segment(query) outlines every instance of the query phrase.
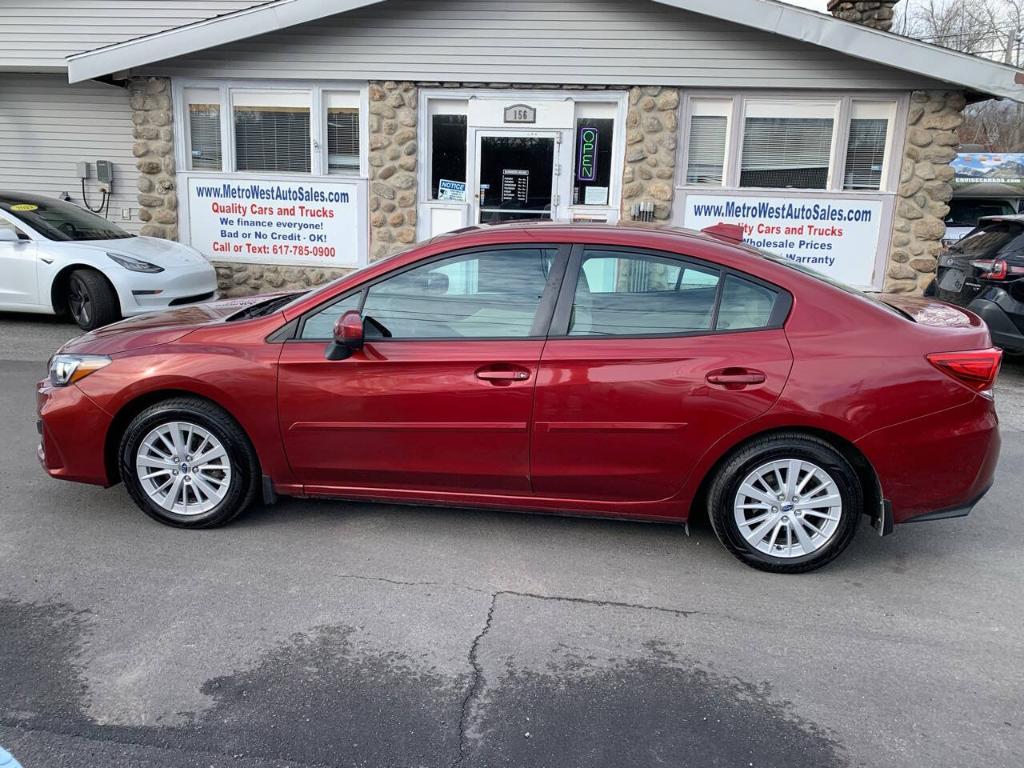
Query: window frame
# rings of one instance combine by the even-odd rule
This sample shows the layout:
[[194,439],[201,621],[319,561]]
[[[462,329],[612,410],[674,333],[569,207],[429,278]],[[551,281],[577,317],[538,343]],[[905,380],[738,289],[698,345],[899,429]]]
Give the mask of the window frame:
[[537,307],[530,335],[521,337],[471,337],[465,336],[443,337],[405,338],[372,337],[372,343],[421,343],[442,342],[449,343],[455,341],[504,343],[542,340],[546,339],[559,295],[559,289],[571,254],[571,243],[522,242],[472,246],[444,252],[421,259],[417,259],[402,267],[386,272],[332,298],[303,313],[294,323],[290,338],[283,340],[287,342],[324,344],[334,339],[322,339],[302,338],[304,327],[309,318],[356,294],[361,294],[357,310],[362,314],[369,291],[373,286],[405,273],[439,261],[486,252],[530,249],[556,251],[542,296]]
[[[906,130],[906,120],[910,95],[900,92],[859,91],[855,92],[728,91],[710,90],[690,90],[684,93],[680,109],[678,144],[680,153],[675,182],[678,189],[695,194],[713,194],[726,191],[744,194],[773,193],[789,195],[817,195],[832,194],[877,196],[894,194],[899,185],[899,168],[898,155]],[[827,185],[822,190],[793,187],[762,187],[740,186],[743,143],[748,104],[781,103],[791,104],[797,110],[806,106],[829,104],[833,110],[833,133]],[[843,188],[853,103],[891,104],[880,188],[876,190],[861,189],[851,190]],[[725,161],[722,185],[686,183],[689,161],[689,128],[693,112],[693,103],[704,100],[723,100],[732,102],[727,118],[727,131]]]
[[[331,82],[298,80],[288,81],[230,79],[183,79],[173,78],[172,83],[172,99],[174,120],[176,169],[179,174],[220,175],[242,177],[276,177],[292,179],[367,179],[369,168],[369,109],[368,82],[337,81]],[[236,161],[234,121],[234,106],[237,95],[248,92],[307,95],[310,109],[310,172],[262,171],[236,170]],[[337,92],[357,94],[359,114],[359,168],[357,174],[329,173],[326,107],[326,94]],[[191,167],[191,134],[188,119],[188,102],[185,97],[185,91],[194,89],[215,90],[220,96],[221,169],[199,169]]]
[[[744,272],[717,263],[704,260],[684,254],[643,247],[623,246],[604,243],[576,243],[572,247],[547,335],[548,340],[566,340],[578,342],[607,343],[630,339],[655,339],[684,338],[730,334],[759,332],[782,329],[789,315],[793,302],[792,294],[784,288]],[[606,251],[612,253],[624,253],[676,261],[701,269],[717,271],[720,276],[716,289],[715,301],[710,328],[691,331],[637,334],[591,335],[574,335],[569,333],[569,324],[585,251]],[[759,328],[725,329],[716,328],[725,282],[730,275],[773,291],[777,295],[768,324]]]

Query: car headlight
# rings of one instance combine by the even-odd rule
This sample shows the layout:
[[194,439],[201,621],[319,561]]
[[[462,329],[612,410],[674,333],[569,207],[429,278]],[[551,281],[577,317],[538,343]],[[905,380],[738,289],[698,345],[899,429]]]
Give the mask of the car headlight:
[[133,257],[122,254],[107,252],[108,257],[126,269],[136,272],[151,273],[158,273],[164,271],[162,267],[153,264]]
[[56,387],[62,387],[67,386],[102,368],[111,363],[111,358],[101,355],[56,354],[49,362],[49,382]]

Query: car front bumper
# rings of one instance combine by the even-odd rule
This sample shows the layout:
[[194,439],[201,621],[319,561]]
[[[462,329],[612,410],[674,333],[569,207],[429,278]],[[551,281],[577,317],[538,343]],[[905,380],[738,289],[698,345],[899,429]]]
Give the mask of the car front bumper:
[[105,439],[113,419],[94,402],[76,385],[55,388],[45,379],[37,384],[37,404],[39,440],[37,456],[44,469],[51,477],[72,481],[108,486],[112,484],[108,470],[105,446]]
[[204,263],[169,269],[153,274],[123,272],[113,279],[119,298],[122,316],[128,317],[194,303],[213,301],[217,299],[217,278],[214,266]]

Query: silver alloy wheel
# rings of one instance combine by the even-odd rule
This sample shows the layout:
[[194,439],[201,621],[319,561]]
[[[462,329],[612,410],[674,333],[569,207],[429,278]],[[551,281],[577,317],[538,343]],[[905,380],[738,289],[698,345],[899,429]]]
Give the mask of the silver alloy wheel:
[[226,450],[221,442],[208,430],[191,422],[173,421],[155,427],[144,438],[138,448],[135,464],[138,478],[147,495],[162,509],[178,515],[193,516],[205,513],[215,508],[225,497],[230,486],[232,468]]
[[842,500],[839,490],[831,476],[822,468],[811,462],[799,459],[784,459],[765,463],[749,473],[740,485],[734,501],[734,517],[740,533],[750,546],[767,555],[788,559],[811,554],[826,545],[836,533],[842,516]]

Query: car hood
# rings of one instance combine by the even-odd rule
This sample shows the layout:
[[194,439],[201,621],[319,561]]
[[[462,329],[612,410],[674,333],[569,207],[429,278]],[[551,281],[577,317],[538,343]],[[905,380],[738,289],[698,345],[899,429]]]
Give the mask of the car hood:
[[141,348],[172,342],[201,327],[224,322],[227,318],[248,307],[288,293],[274,293],[257,295],[183,307],[134,317],[105,326],[70,340],[58,351],[62,353],[101,354],[109,355]]
[[104,240],[72,241],[77,246],[83,245],[113,253],[123,254],[152,263],[165,269],[171,269],[208,262],[204,256],[194,249],[179,243],[159,238],[139,236],[135,237]]
[[980,327],[983,323],[978,316],[962,308],[943,302],[928,298],[912,297],[901,294],[879,294],[875,298],[907,316],[915,322],[922,325],[950,328]]

